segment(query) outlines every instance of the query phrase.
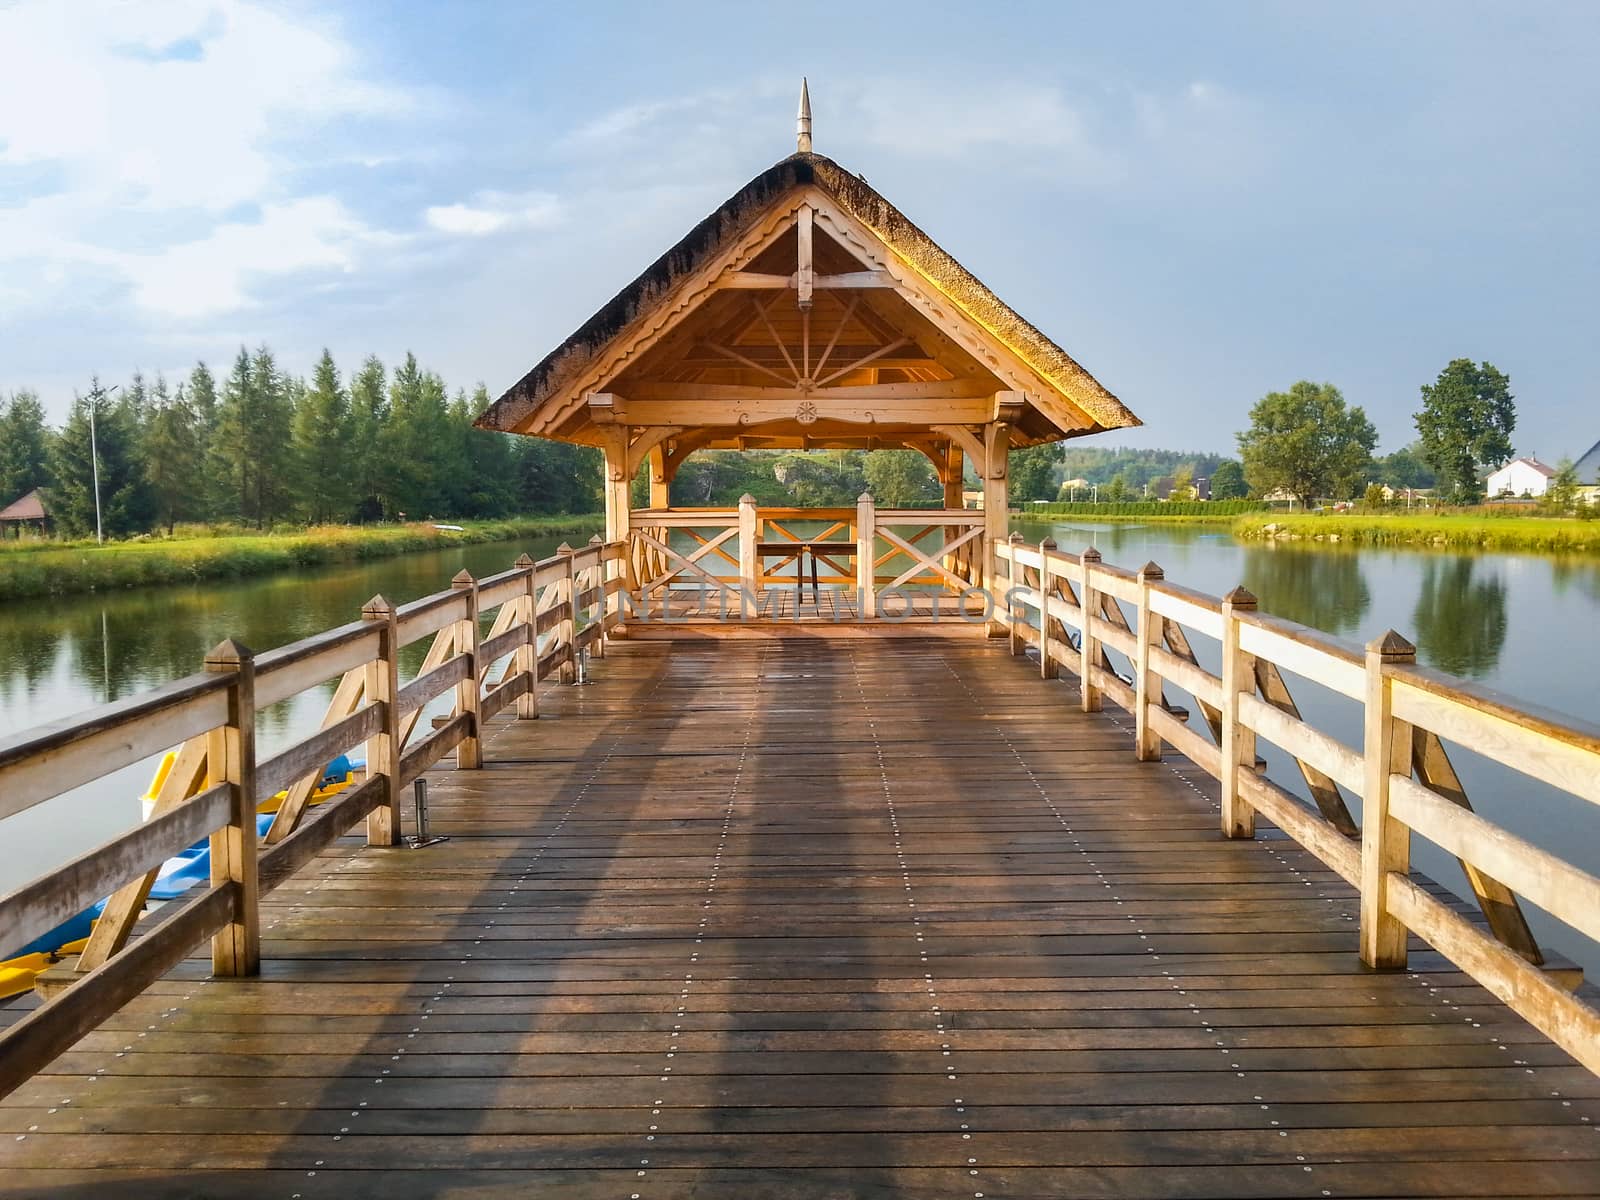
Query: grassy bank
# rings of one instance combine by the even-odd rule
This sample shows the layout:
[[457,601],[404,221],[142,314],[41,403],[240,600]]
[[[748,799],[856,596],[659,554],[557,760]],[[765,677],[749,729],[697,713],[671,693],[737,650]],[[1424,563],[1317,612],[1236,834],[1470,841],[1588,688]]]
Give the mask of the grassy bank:
[[1255,501],[1128,501],[1124,502],[1055,502],[1022,506],[1015,514],[1024,520],[1050,521],[1073,517],[1097,521],[1205,523],[1227,523],[1244,514],[1265,516],[1267,509],[1263,503]]
[[105,544],[32,542],[10,543],[0,553],[0,601],[143,586],[251,576],[287,569],[390,557],[419,551],[527,537],[571,535],[585,539],[604,525],[598,514],[465,522],[459,531],[435,529],[432,525],[324,526],[277,533],[180,529],[176,536],[143,538]]
[[1362,545],[1600,554],[1600,521],[1525,515],[1512,516],[1463,514],[1409,515],[1403,513],[1278,515],[1262,513],[1235,519],[1231,530],[1237,538],[1252,540],[1323,540]]

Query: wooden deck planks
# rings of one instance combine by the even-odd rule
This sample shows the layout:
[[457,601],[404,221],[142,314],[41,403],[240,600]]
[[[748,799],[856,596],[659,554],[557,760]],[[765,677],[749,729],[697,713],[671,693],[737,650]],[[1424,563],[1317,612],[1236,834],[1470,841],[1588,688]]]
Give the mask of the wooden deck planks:
[[1070,685],[1041,680],[982,639],[771,638],[614,642],[585,686],[545,691],[539,721],[493,723],[483,771],[431,773],[432,824],[451,841],[416,853],[341,842],[264,902],[262,977],[213,982],[200,959],[184,964],[0,1106],[0,1195],[67,1195],[114,1184],[118,1195],[417,1196],[1211,1196],[1593,1195],[1600,1191],[1600,1082],[1426,949],[1400,974],[1364,972],[1356,957],[1354,892],[1270,828],[1252,843],[1219,838],[1214,791],[1187,762],[1135,763],[1125,715],[1077,713]]

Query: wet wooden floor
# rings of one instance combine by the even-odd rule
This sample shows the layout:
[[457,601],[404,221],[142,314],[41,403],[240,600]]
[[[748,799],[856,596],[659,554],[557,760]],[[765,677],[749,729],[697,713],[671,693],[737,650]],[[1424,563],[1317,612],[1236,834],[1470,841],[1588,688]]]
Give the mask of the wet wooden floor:
[[0,1106],[0,1194],[29,1196],[498,1197],[1231,1197],[1592,1195],[1600,1192],[1600,1082],[1434,955],[1419,952],[1409,973],[1371,974],[1357,964],[1354,894],[1318,862],[1268,830],[1254,843],[1220,839],[1211,782],[1183,763],[1137,764],[1124,714],[1078,714],[1072,685],[1042,681],[995,641],[779,639],[615,644],[586,686],[545,691],[543,720],[494,724],[483,771],[431,774],[434,827],[452,840],[424,851],[372,851],[348,839],[265,900],[265,962],[260,980],[206,982],[204,962],[189,962]]

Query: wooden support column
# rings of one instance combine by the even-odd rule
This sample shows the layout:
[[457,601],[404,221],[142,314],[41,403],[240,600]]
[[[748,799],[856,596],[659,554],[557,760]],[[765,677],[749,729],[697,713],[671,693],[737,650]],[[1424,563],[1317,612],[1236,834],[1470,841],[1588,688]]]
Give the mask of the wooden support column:
[[1017,561],[1016,552],[1023,544],[1023,536],[1019,533],[1011,533],[1006,540],[1007,551],[1005,580],[1007,586],[1004,601],[1007,613],[1008,642],[1010,652],[1014,657],[1024,653],[1026,623],[1025,618],[1026,607],[1016,595],[1019,585],[1025,585],[1025,579]]
[[1406,926],[1389,912],[1388,883],[1390,872],[1404,876],[1409,872],[1410,829],[1389,815],[1391,775],[1411,776],[1413,728],[1393,717],[1392,681],[1385,669],[1386,665],[1415,663],[1415,647],[1392,629],[1366,646],[1366,677],[1360,895],[1360,957],[1366,965],[1376,968],[1403,968],[1407,963]]
[[379,630],[379,643],[374,659],[367,663],[364,689],[367,703],[381,705],[381,730],[366,742],[365,749],[368,777],[383,776],[385,781],[382,800],[367,815],[367,838],[369,846],[397,846],[401,839],[400,784],[401,733],[398,703],[398,625],[395,607],[381,594],[373,597],[362,609],[362,620],[374,623]]
[[952,441],[947,446],[944,456],[944,467],[941,473],[941,481],[943,489],[943,506],[948,509],[959,509],[963,507],[964,476],[964,456],[960,446]]
[[478,584],[472,574],[464,569],[452,579],[452,588],[464,595],[466,603],[465,615],[457,624],[455,645],[458,654],[468,656],[468,675],[455,686],[455,712],[469,715],[470,727],[456,748],[456,766],[458,770],[476,769],[482,766],[478,645],[479,637]]
[[557,639],[563,650],[557,676],[559,682],[569,684],[576,683],[577,658],[578,652],[576,644],[576,579],[574,563],[575,550],[565,541],[557,550],[563,561],[563,579],[556,585],[562,589],[562,603],[563,618],[557,623]]
[[[995,548],[1008,537],[1008,494],[1007,463],[1011,428],[1006,422],[998,421],[984,426],[985,461],[983,465],[983,487],[984,533],[982,582],[996,605],[1002,602],[1000,577],[997,573]],[[1006,629],[1000,622],[990,622],[988,632],[991,637],[1002,636]]]
[[759,515],[754,497],[746,492],[738,501],[738,556],[741,593],[739,606],[741,618],[745,615],[745,603],[754,603],[761,590],[761,561],[757,551],[759,536]]
[[[952,440],[945,447],[939,472],[943,493],[943,506],[947,509],[963,509],[963,487],[964,457],[960,446]],[[946,554],[941,560],[945,569],[955,574],[961,574],[960,563],[957,555]],[[947,545],[958,539],[963,531],[957,526],[944,526],[943,531],[943,543]],[[959,590],[952,584],[949,589],[954,593]]]
[[650,484],[649,504],[652,509],[666,509],[670,507],[670,487],[672,476],[669,472],[666,453],[664,445],[658,445],[650,450],[647,458]]
[[218,645],[205,657],[206,672],[234,675],[228,690],[227,723],[211,731],[206,744],[210,784],[226,783],[230,787],[232,815],[228,825],[210,835],[210,870],[212,887],[231,884],[234,890],[232,919],[212,937],[213,973],[220,976],[246,976],[259,974],[260,956],[259,892],[255,792],[255,718],[253,654],[231,638]]
[[[621,565],[606,563],[602,552],[598,561],[589,573],[591,580],[590,586],[600,588],[601,594],[595,618],[601,628],[591,643],[592,657],[602,660],[605,656],[605,645],[607,638],[607,619],[617,605],[616,597],[607,592],[606,583],[613,573],[612,567]],[[601,548],[605,543],[598,534],[592,536],[589,543],[590,548]]]
[[875,563],[876,549],[875,504],[870,493],[864,492],[858,497],[857,512],[857,546],[856,561],[858,614],[863,619],[869,619],[875,616]]
[[1165,630],[1165,617],[1152,612],[1150,607],[1151,581],[1164,579],[1164,571],[1155,562],[1148,562],[1138,573],[1138,596],[1135,674],[1136,757],[1140,761],[1160,761],[1162,753],[1162,739],[1152,730],[1149,720],[1149,705],[1161,703],[1161,680],[1151,669],[1151,647],[1162,643]]
[[1102,710],[1102,692],[1093,683],[1093,670],[1099,666],[1102,658],[1099,641],[1092,633],[1093,614],[1100,609],[1093,584],[1092,571],[1101,561],[1101,554],[1091,545],[1080,554],[1078,575],[1080,614],[1080,657],[1079,676],[1082,712],[1098,712]]
[[527,674],[527,690],[516,700],[516,714],[518,719],[535,719],[539,718],[537,664],[538,654],[536,624],[536,572],[534,560],[524,553],[514,563],[515,568],[525,573],[525,591],[513,602],[519,605],[518,623],[526,626],[528,640],[514,651],[513,671]]
[[603,463],[603,484],[606,519],[606,541],[627,540],[631,511],[629,493],[630,475],[628,470],[630,430],[618,417],[617,397],[608,393],[588,393],[586,397],[589,415],[602,439]]
[[1239,786],[1240,771],[1255,771],[1255,734],[1239,718],[1239,696],[1247,690],[1254,695],[1255,681],[1252,656],[1240,648],[1238,612],[1255,612],[1257,598],[1242,587],[1237,587],[1224,596],[1221,608],[1222,626],[1222,733],[1220,763],[1221,830],[1228,838],[1253,838],[1255,833],[1255,811],[1242,796]]
[[1050,619],[1049,614],[1049,600],[1054,590],[1051,557],[1058,548],[1054,539],[1046,537],[1039,544],[1041,562],[1038,579],[1039,589],[1039,623],[1038,637],[1041,677],[1045,679],[1056,679],[1059,674],[1059,664],[1051,654],[1049,644]]

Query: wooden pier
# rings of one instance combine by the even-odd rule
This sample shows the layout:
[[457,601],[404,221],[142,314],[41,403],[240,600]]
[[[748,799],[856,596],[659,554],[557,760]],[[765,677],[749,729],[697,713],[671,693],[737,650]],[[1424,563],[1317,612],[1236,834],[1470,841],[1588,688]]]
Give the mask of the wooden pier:
[[[814,153],[804,100],[797,152],[751,180],[495,402],[479,425],[601,450],[607,537],[400,605],[377,595],[347,625],[261,654],[228,640],[193,675],[79,717],[0,739],[0,821],[171,750],[149,821],[0,897],[0,950],[24,946],[109,896],[88,943],[40,974],[27,1004],[0,1008],[0,1196],[365,1197],[783,1198],[1600,1196],[1600,1010],[1575,969],[1533,940],[1520,899],[1600,940],[1600,878],[1476,814],[1450,756],[1469,750],[1578,800],[1600,804],[1600,730],[1421,668],[1398,633],[1361,648],[1259,612],[1246,591],[1208,597],[1162,575],[1007,537],[1010,452],[1138,423],[1120,401],[855,174]],[[912,450],[931,461],[943,507],[869,495],[842,510],[675,507],[673,480],[689,455],[713,448]],[[268,757],[256,752],[257,712],[310,692],[329,697],[321,729]],[[156,908],[145,903],[162,862],[208,838],[211,880]],[[1362,715],[1358,745],[1306,721],[1291,692],[1319,688]],[[1410,869],[1413,839],[1460,859],[1472,906]],[[405,848],[408,795],[425,778],[438,843]],[[351,787],[313,804],[328,762],[361,746],[365,765]],[[1293,775],[1274,779],[1257,741],[1281,749]],[[981,484],[982,511],[961,507],[968,468]]]
[[[610,640],[581,685],[539,687],[537,721],[504,713],[483,722],[479,768],[430,770],[432,829],[450,840],[419,850],[334,839],[260,899],[260,975],[221,979],[208,958],[180,962],[5,1098],[0,1196],[73,1196],[115,1185],[119,1196],[407,1197],[412,1196],[1344,1196],[1593,1195],[1600,1186],[1600,1078],[1415,937],[1405,970],[1374,972],[1360,964],[1360,893],[1317,857],[1262,821],[1255,838],[1223,838],[1213,777],[1183,756],[1135,760],[1136,720],[1117,708],[1087,713],[1069,662],[1053,680],[1009,638],[872,638],[773,621],[762,639]],[[530,604],[514,573],[483,586],[556,614],[551,634],[594,645],[605,618],[568,620],[560,601]],[[559,591],[582,574],[569,557],[521,569]],[[457,629],[433,598],[404,608],[417,628]],[[565,660],[559,640],[538,656],[552,685]],[[1462,906],[1414,875],[1415,887],[1457,913]]]

